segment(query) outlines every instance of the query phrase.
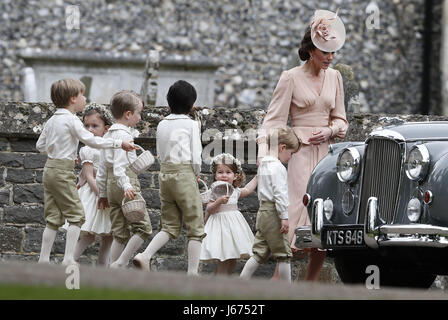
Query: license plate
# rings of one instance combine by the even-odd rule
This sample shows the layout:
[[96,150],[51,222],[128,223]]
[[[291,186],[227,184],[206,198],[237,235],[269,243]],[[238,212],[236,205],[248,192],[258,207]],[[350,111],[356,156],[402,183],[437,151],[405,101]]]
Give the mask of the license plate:
[[357,247],[361,247],[365,246],[364,237],[364,225],[346,225],[332,226],[324,225],[321,232],[322,240],[322,244],[324,248],[340,248]]

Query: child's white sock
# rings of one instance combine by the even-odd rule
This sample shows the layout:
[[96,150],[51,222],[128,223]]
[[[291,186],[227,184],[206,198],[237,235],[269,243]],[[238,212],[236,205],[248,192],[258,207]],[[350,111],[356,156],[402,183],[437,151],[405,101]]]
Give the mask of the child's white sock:
[[107,235],[109,236],[103,236],[101,239],[101,243],[98,254],[98,265],[107,266],[109,265],[109,261],[111,246],[113,240],[113,236]]
[[50,255],[51,251],[57,232],[57,231],[48,227],[47,226],[44,230],[42,238],[41,250],[40,255],[38,262],[39,263],[49,263]]
[[64,258],[62,262],[63,266],[74,262],[74,253],[77,242],[79,238],[80,232],[80,227],[78,226],[73,225],[69,225],[66,236],[66,242]]
[[152,256],[170,240],[169,234],[165,231],[161,231],[154,236],[150,243],[142,254],[149,260],[150,260]]
[[280,279],[288,281],[290,284],[291,282],[291,267],[289,262],[280,262],[278,263],[279,277]]
[[115,265],[119,267],[123,266],[127,266],[132,255],[140,248],[144,241],[141,237],[137,235],[133,235],[129,241],[128,242],[125,248],[120,256],[117,261],[114,262],[114,266]]
[[79,240],[76,245],[74,256],[74,260],[77,261],[87,247],[95,241],[95,235],[91,234],[87,234],[85,233],[81,235]]
[[240,275],[240,278],[246,279],[250,279],[254,272],[256,271],[260,264],[257,262],[255,258],[251,257],[246,263]]
[[201,246],[201,242],[196,240],[190,240],[188,243],[188,269],[187,274],[190,275],[197,275],[198,273],[199,262],[200,258]]
[[116,261],[119,257],[123,251],[125,245],[119,242],[114,238],[111,246],[110,261],[110,263],[112,263]]

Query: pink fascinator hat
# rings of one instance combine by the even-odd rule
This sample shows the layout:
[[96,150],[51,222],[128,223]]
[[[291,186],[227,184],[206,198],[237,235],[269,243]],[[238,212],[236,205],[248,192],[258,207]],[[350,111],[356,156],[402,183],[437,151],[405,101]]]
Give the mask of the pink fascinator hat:
[[313,18],[310,24],[311,32],[311,38],[314,45],[319,49],[326,52],[333,52],[339,50],[343,45],[345,41],[346,34],[344,25],[341,19],[337,16],[338,12],[334,13],[330,11],[326,10],[316,10]]

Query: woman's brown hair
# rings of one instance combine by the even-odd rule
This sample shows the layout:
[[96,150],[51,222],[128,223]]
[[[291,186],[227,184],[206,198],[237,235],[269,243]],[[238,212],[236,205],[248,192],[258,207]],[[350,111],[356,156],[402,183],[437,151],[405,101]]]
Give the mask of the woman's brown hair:
[[316,48],[312,41],[311,36],[311,30],[308,26],[308,28],[301,42],[300,47],[298,51],[299,56],[302,61],[306,61],[310,58],[310,54],[309,52],[315,49],[317,49]]

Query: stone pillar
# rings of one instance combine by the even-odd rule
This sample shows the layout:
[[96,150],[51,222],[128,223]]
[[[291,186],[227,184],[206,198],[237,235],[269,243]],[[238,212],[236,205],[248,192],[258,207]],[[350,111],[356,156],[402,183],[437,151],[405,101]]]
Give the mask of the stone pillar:
[[159,66],[159,51],[155,50],[150,50],[147,56],[145,69],[144,74],[144,79],[143,84],[141,90],[141,95],[145,104],[145,105],[153,107],[155,106],[157,95],[157,82]]
[[441,28],[442,26],[442,37],[441,60],[440,64],[442,73],[442,86],[441,84],[442,92],[442,115],[448,115],[448,0],[443,0],[443,10]]

